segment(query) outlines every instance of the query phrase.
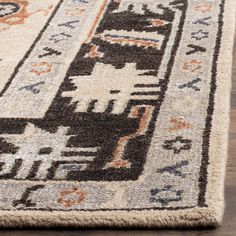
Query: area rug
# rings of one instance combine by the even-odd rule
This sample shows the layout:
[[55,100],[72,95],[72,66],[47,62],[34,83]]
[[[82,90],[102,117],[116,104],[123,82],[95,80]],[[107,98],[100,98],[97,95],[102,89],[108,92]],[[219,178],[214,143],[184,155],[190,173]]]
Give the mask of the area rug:
[[0,227],[48,226],[169,227],[217,226],[221,223],[224,206],[223,194],[228,132],[232,50],[234,35],[234,21],[235,1],[231,0],[36,0],[0,0],[0,223]]

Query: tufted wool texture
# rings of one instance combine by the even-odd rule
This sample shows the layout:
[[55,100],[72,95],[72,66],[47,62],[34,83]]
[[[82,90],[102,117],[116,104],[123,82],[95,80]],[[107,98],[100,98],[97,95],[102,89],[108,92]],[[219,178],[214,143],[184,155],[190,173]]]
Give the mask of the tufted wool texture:
[[228,135],[232,53],[234,33],[235,0],[27,0],[0,0],[0,223],[1,227],[47,226],[168,227],[216,226],[221,223],[224,205],[224,180]]

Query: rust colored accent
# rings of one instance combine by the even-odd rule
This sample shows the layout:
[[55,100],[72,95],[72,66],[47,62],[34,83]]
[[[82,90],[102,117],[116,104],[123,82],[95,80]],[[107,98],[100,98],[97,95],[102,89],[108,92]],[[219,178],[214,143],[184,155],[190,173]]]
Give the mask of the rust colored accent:
[[[60,194],[59,199],[58,197],[58,202],[64,205],[64,207],[71,207],[75,205],[80,204],[83,200],[84,202],[85,196],[85,192],[79,190],[75,187],[71,188],[73,189],[67,190],[63,190]],[[73,195],[73,193],[76,197],[73,199],[68,198]]]
[[99,21],[101,16],[102,16],[102,12],[103,13],[105,8],[108,1],[109,0],[104,0],[104,1],[100,9],[99,10],[99,11],[96,17],[94,22],[93,23],[91,28],[87,36],[87,38],[84,43],[86,43],[86,41],[87,41],[91,38],[96,27]]
[[[28,1],[24,0],[15,0],[11,2],[18,4],[17,5],[20,7],[19,11],[9,15],[4,16],[0,18],[0,23],[8,24],[10,25],[17,24],[21,24],[23,23],[25,18],[28,17],[28,13],[26,7],[27,9],[28,3],[29,5]],[[9,2],[9,0],[1,0],[0,3]],[[14,21],[12,20],[13,18],[14,20]]]
[[98,58],[102,57],[102,53],[98,52],[98,46],[97,45],[93,45],[92,48],[91,47],[89,54],[88,52],[88,57],[91,58]]
[[113,153],[113,158],[112,162],[107,163],[105,167],[105,169],[110,168],[122,168],[120,167],[130,168],[131,164],[129,161],[125,160],[122,159],[123,154],[126,146],[129,140],[145,134],[148,128],[152,115],[152,113],[154,109],[154,107],[150,105],[140,105],[132,107],[129,117],[132,118],[138,118],[139,112],[142,108],[146,108],[140,120],[139,127],[135,133],[120,138],[115,149]]
[[[0,29],[0,31],[9,29],[12,25],[24,24],[25,19],[34,14],[40,12],[44,12],[44,16],[45,14],[46,16],[53,7],[53,5],[50,5],[47,10],[40,9],[30,13],[28,12],[27,8],[29,4],[30,3],[26,0],[11,0],[12,3],[16,3],[20,8],[18,11],[9,15],[4,16],[0,18],[0,23],[2,23],[8,25],[7,27]],[[7,2],[9,2],[9,0],[0,0],[0,3]]]
[[172,127],[167,129],[169,132],[173,132],[184,129],[190,129],[192,126],[182,118],[178,118],[172,117],[170,120],[170,121],[173,125]]
[[212,4],[206,3],[204,4],[199,4],[193,7],[193,8],[195,11],[199,11],[203,13],[208,12],[212,9]]
[[162,20],[158,19],[151,19],[150,21],[153,26],[164,26],[165,24],[166,23]]
[[108,41],[120,44],[129,44],[133,43],[133,44],[142,46],[147,47],[159,48],[159,45],[161,44],[154,42],[150,41],[146,41],[137,39],[118,38],[114,38],[106,36],[107,37],[102,37],[99,35],[94,36],[100,38],[101,38]]
[[77,8],[69,10],[66,10],[66,15],[71,16],[77,15],[78,14],[82,14],[86,9],[85,8],[81,8],[77,7]]
[[[39,63],[33,63],[32,66],[31,72],[39,76],[43,74],[45,74],[51,72],[52,68],[52,65],[47,62],[41,62]],[[40,68],[41,67],[43,68]]]
[[194,72],[199,71],[202,67],[203,62],[201,61],[200,61],[193,59],[193,60],[186,62],[185,61],[182,67],[183,70],[186,71]]

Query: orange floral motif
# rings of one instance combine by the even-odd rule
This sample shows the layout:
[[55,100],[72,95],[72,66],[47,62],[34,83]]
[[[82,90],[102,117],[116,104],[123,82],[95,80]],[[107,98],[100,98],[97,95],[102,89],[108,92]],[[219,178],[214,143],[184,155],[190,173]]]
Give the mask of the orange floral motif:
[[32,66],[31,72],[39,76],[43,74],[47,74],[47,73],[51,72],[52,68],[52,64],[50,64],[47,62],[40,62],[38,63],[33,63]]
[[86,9],[85,8],[81,8],[77,7],[69,10],[66,10],[66,15],[70,16],[79,15],[77,14],[82,14]]
[[172,132],[184,129],[190,129],[191,127],[191,125],[182,118],[178,118],[172,117],[170,120],[170,122],[174,125],[171,127],[167,129],[169,130],[167,131]]
[[46,15],[48,14],[50,9],[54,6],[50,5],[47,10],[40,9],[36,10],[33,12],[29,12],[28,8],[29,4],[28,0],[0,0],[0,23],[1,23],[5,26],[2,28],[0,28],[0,30],[4,30],[8,29],[13,25],[23,24],[26,18],[27,18],[33,14],[40,12],[44,12],[45,16]]
[[209,4],[205,3],[207,4],[199,4],[193,7],[193,8],[195,11],[199,11],[203,13],[208,12],[212,9],[212,5],[210,4]]
[[62,204],[66,207],[71,207],[75,205],[80,204],[85,199],[85,195],[86,195],[84,191],[81,191],[76,188],[77,187],[72,187],[74,188],[67,190],[63,190],[60,194],[59,199],[58,197],[58,202]]
[[187,72],[194,72],[199,71],[202,67],[203,62],[201,61],[196,60],[192,60],[190,61],[184,62],[182,69]]

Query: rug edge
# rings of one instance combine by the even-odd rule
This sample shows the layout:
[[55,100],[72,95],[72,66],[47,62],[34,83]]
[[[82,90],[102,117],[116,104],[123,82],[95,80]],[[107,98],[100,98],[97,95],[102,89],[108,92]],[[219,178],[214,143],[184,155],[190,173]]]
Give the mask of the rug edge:
[[[215,213],[217,225],[218,226],[222,225],[225,205],[225,200],[224,195],[225,183],[226,167],[228,156],[230,117],[230,109],[232,78],[233,49],[235,36],[236,10],[236,2],[233,0],[225,0],[224,20],[224,24],[222,28],[222,35],[220,51],[218,59],[217,68],[216,87],[217,85],[214,102],[215,102],[210,142],[209,159],[210,164],[212,160],[213,165],[208,165],[208,181],[209,179],[206,195],[206,201],[210,209]],[[225,109],[225,113],[222,113],[222,106]]]
[[[96,214],[92,213],[71,212],[66,214],[61,212],[47,212],[45,217],[45,212],[26,212],[20,211],[18,212],[0,211],[0,227],[38,227],[71,226],[78,227],[82,226],[91,227],[103,226],[114,227],[166,227],[171,228],[178,227],[217,226],[221,224],[223,216],[224,206],[224,180],[226,169],[228,142],[229,116],[230,106],[231,73],[232,69],[232,55],[233,41],[235,30],[235,12],[236,2],[233,0],[226,0],[224,19],[223,33],[217,69],[217,82],[226,83],[217,87],[215,99],[216,103],[215,107],[215,111],[213,115],[213,124],[212,135],[210,147],[210,157],[209,161],[214,160],[213,164],[209,166],[208,180],[212,180],[208,184],[206,195],[207,208],[200,208],[172,211],[161,211],[155,210],[138,212],[140,211],[125,212],[127,211],[119,211],[111,213],[106,217],[107,213],[99,211]],[[225,107],[226,113],[224,114],[219,111],[221,106]],[[220,120],[226,120],[225,124]],[[229,79],[225,82],[225,77]]]

